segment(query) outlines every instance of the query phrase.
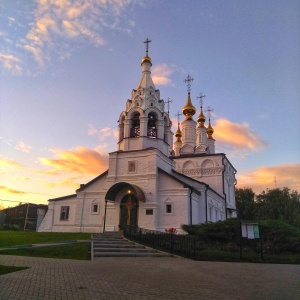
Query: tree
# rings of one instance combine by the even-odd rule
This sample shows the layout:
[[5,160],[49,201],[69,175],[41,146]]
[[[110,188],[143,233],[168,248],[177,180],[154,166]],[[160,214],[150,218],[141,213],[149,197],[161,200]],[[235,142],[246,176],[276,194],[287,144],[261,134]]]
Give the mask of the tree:
[[261,194],[257,195],[256,201],[257,205],[256,210],[260,219],[283,220],[290,224],[295,226],[300,227],[300,196],[297,191],[292,191],[286,187],[281,189],[279,188],[263,191]]
[[237,214],[238,218],[245,220],[252,220],[256,219],[257,216],[255,206],[255,195],[252,189],[250,188],[244,188],[242,189],[236,189],[236,198]]
[[2,203],[1,201],[0,204],[0,210],[3,210],[5,208],[3,204]]

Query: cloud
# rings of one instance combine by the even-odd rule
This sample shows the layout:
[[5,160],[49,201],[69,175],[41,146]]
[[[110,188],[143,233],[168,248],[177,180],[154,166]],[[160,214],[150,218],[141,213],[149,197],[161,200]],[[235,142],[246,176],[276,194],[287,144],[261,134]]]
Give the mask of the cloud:
[[88,135],[91,136],[96,136],[100,142],[101,142],[110,137],[118,138],[118,131],[113,129],[109,127],[102,128],[100,129],[96,129],[92,124],[88,124]]
[[97,175],[101,173],[107,169],[108,165],[108,155],[100,153],[94,150],[88,149],[83,147],[79,147],[74,150],[52,150],[55,157],[54,159],[44,158],[38,158],[43,165],[52,167],[53,169],[47,174],[62,174],[69,173],[76,174],[93,175]]
[[1,53],[0,54],[0,62],[6,70],[7,70],[16,75],[18,75],[22,73],[22,69],[21,64],[22,63],[21,59],[18,58],[12,55]]
[[96,47],[105,45],[106,41],[103,36],[103,30],[106,28],[113,30],[118,28],[122,28],[126,31],[130,31],[135,23],[127,18],[122,18],[121,15],[123,11],[132,4],[140,2],[137,0],[48,0],[37,0],[37,5],[34,14],[34,20],[26,36],[22,41],[24,48],[32,54],[36,62],[42,67],[46,57],[45,51],[50,49],[56,49],[58,53],[63,40],[83,38],[96,46]]
[[24,142],[20,141],[15,147],[15,149],[19,150],[26,153],[29,153],[32,147],[28,145],[27,146]]
[[268,146],[267,142],[266,142],[255,133],[251,131],[247,123],[237,124],[239,123],[234,123],[226,119],[221,118],[216,120],[216,124],[214,127],[214,132],[213,137],[217,140],[221,147],[223,146],[229,150],[232,149],[232,155],[236,155],[238,153],[241,155],[245,155],[248,150],[258,152]]
[[51,188],[60,187],[68,187],[74,189],[78,188],[81,185],[75,181],[79,179],[79,177],[70,177],[72,178],[67,178],[60,181],[52,182],[45,182],[44,185]]
[[241,188],[248,187],[252,188],[256,193],[260,193],[264,190],[279,187],[277,188],[287,187],[292,190],[296,190],[300,193],[300,164],[283,164],[275,166],[265,166],[250,170],[241,174],[237,174],[237,188]]
[[21,195],[23,194],[27,194],[26,192],[13,189],[9,188],[5,186],[0,186],[0,191],[1,191],[8,194],[17,194]]
[[157,65],[152,67],[151,74],[152,72],[152,77],[154,84],[159,85],[175,86],[170,78],[170,77],[174,72],[176,70],[175,66],[170,66],[166,64],[160,64],[162,65]]
[[6,158],[2,156],[0,156],[0,167],[7,167],[20,169],[20,168],[24,166],[20,163],[16,161]]

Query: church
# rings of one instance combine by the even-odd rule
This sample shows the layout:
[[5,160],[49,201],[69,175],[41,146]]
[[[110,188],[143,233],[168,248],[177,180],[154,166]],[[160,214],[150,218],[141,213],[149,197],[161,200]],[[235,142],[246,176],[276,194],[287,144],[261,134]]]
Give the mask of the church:
[[173,143],[172,123],[166,107],[169,103],[161,99],[159,90],[155,88],[151,75],[152,61],[148,54],[148,45],[150,40],[146,39],[146,53],[141,62],[141,77],[136,89],[131,90],[131,98],[125,103],[125,110],[120,114],[118,122],[118,132],[117,151],[109,153],[109,169],[86,184],[81,184],[74,194],[49,200],[47,212],[38,230],[40,232],[83,232],[100,233],[108,231],[119,231],[122,226],[131,226],[160,231],[164,231],[171,228],[180,233],[182,224],[196,224],[210,222],[214,222],[236,216],[235,189],[236,181],[235,177],[236,171],[224,153],[215,153],[215,140],[213,136],[214,130],[211,125],[210,116],[212,111],[208,108],[208,126],[205,125],[206,119],[202,109],[202,102],[204,95],[199,96],[201,103],[199,114],[195,122],[193,118],[197,111],[191,100],[191,85],[192,77],[188,76],[186,80],[188,90],[186,103],[183,102],[182,114],[186,117],[180,124],[178,112],[178,126]]

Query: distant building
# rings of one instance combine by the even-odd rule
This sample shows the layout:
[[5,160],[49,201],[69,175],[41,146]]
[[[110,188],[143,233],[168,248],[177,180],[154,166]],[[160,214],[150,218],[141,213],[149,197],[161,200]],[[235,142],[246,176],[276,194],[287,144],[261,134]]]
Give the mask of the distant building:
[[[149,56],[147,47],[146,55],[142,60],[142,73],[141,78],[136,88],[132,90],[131,99],[126,100],[125,109],[120,115],[118,129],[119,133],[118,142],[118,150],[109,154],[109,169],[86,184],[81,185],[75,194],[49,200],[48,211],[38,231],[93,232],[116,231],[127,225],[162,231],[169,228],[176,228],[179,233],[182,224],[196,224],[208,222],[214,222],[236,216],[235,189],[235,177],[236,171],[224,153],[215,153],[215,141],[213,137],[214,131],[210,122],[210,108],[208,112],[209,119],[207,128],[205,124],[206,119],[201,106],[197,122],[192,119],[197,110],[192,103],[190,92],[191,76],[187,77],[188,93],[186,103],[183,107],[182,112],[185,116],[185,120],[180,123],[178,118],[178,128],[175,134],[176,139],[173,144],[172,124],[169,115],[164,106],[170,102],[161,99],[159,90],[155,88],[151,75],[152,62]],[[99,112],[105,113],[105,108],[99,107]]]
[[13,207],[4,209],[0,211],[0,225],[16,225],[22,230],[26,230],[37,231],[47,211],[48,207],[47,205],[43,205],[28,203],[23,204]]

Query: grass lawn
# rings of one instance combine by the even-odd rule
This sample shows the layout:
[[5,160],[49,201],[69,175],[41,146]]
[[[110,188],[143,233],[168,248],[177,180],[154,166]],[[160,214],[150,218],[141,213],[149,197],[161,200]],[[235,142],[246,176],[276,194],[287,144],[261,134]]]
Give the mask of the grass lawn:
[[90,233],[67,233],[45,232],[40,232],[42,233],[37,232],[17,231],[0,231],[0,247],[9,246],[22,245],[35,244],[51,242],[58,242],[76,240],[88,240],[92,237]]
[[80,240],[88,240],[86,242],[75,244],[60,245],[54,246],[35,248],[28,247],[19,249],[14,249],[0,250],[0,254],[11,255],[15,255],[37,257],[60,258],[67,259],[90,260],[90,242],[88,242],[91,237],[91,233],[45,233],[17,231],[0,231],[0,247],[20,245],[24,245],[48,243],[69,241]]
[[18,249],[0,250],[0,254],[10,255],[25,256],[35,257],[56,258],[70,259],[83,260],[91,260],[90,247],[90,242],[83,242],[83,243],[54,246],[36,248],[26,248]]
[[28,269],[27,267],[23,267],[9,266],[0,265],[0,275],[6,274],[9,273],[18,271],[26,269]]

